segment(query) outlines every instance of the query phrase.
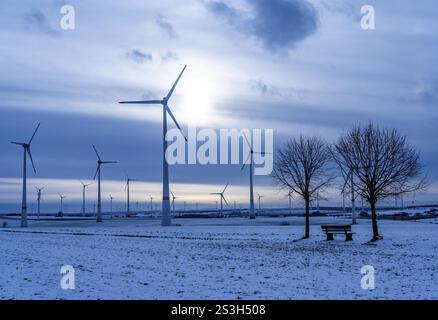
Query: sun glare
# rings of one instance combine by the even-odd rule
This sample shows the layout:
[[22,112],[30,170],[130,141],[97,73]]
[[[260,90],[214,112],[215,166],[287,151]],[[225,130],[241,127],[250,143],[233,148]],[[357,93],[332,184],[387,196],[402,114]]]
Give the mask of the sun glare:
[[191,78],[187,77],[186,82],[181,87],[181,103],[180,107],[182,111],[180,116],[185,122],[195,124],[203,124],[211,122],[210,116],[214,110],[215,96],[215,91],[211,85],[211,81],[205,78],[199,77],[192,75]]

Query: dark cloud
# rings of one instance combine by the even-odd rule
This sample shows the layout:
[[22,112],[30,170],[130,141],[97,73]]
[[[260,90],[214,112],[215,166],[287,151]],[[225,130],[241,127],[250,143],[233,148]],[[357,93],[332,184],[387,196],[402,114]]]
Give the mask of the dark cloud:
[[318,20],[316,9],[310,3],[305,0],[258,0],[248,1],[248,5],[252,7],[253,11],[252,15],[232,7],[222,1],[214,0],[207,3],[207,7],[212,13],[225,19],[235,27],[243,32],[259,39],[266,48],[272,51],[293,48],[296,44],[315,32],[317,30]]
[[177,35],[172,25],[172,24],[169,23],[164,16],[160,14],[160,16],[159,14],[155,20],[155,23],[171,38],[176,38],[177,36]]
[[154,60],[153,59],[152,55],[150,53],[146,53],[136,49],[135,49],[128,51],[126,54],[127,57],[138,63],[142,63],[150,61]]
[[51,35],[57,35],[58,31],[51,26],[46,16],[42,11],[38,10],[33,10],[29,12],[24,16],[24,21],[25,23],[29,28],[38,30]]

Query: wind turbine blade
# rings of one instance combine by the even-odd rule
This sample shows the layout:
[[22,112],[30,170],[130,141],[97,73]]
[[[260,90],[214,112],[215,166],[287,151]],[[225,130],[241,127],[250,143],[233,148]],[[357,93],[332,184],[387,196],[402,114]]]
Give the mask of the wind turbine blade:
[[222,193],[209,193],[212,195],[222,195]]
[[32,166],[35,173],[36,173],[36,171],[34,163],[30,149],[31,148],[26,148],[26,150],[28,154],[31,161]]
[[83,181],[81,180],[79,180],[81,184],[85,187],[85,185]]
[[162,100],[141,100],[139,101],[120,101],[119,104],[162,104]]
[[252,153],[253,151],[253,150],[248,138],[247,137],[244,131],[243,134],[243,135]]
[[223,195],[221,195],[222,198],[225,202],[227,206],[229,205],[227,201]]
[[110,164],[119,163],[117,161],[101,161],[102,164]]
[[12,141],[9,143],[23,146],[24,144],[25,143],[21,143]]
[[186,64],[176,80],[174,84],[169,92],[166,97],[168,100],[172,96],[173,92],[176,87],[176,86],[185,70],[187,66]]
[[227,184],[223,190],[222,193],[223,194],[227,188],[229,184],[228,182]]
[[174,194],[173,193],[172,191],[171,193],[172,197],[175,198]]
[[95,152],[99,160],[101,160],[101,159],[95,146],[93,145],[92,145]]
[[31,138],[28,143],[30,145],[34,138],[40,126],[40,124],[39,122]]
[[98,165],[94,176],[93,180],[95,180],[99,170],[100,165]]
[[242,171],[245,167],[245,166],[247,163],[251,155],[252,154],[248,154],[248,156],[243,165],[241,169]]
[[173,114],[168,106],[166,106],[166,109],[168,113],[174,122],[177,127],[180,131],[184,138],[186,142],[188,141],[183,131],[177,121]]

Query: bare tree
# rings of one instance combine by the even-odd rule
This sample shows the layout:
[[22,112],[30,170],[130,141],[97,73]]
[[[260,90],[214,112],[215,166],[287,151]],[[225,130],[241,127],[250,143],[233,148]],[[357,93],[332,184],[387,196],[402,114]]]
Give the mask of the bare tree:
[[370,204],[371,209],[373,236],[372,241],[382,239],[378,231],[376,205],[379,200],[425,189],[428,185],[426,177],[423,175],[419,152],[409,145],[405,137],[395,130],[382,129],[370,122],[366,127],[356,126],[349,132],[339,138],[332,151],[333,157],[339,166],[344,178],[353,175],[355,179],[352,179],[355,191]]
[[292,139],[281,148],[278,149],[274,163],[272,176],[275,183],[302,198],[305,203],[305,217],[306,222],[304,238],[309,238],[310,234],[310,202],[315,198],[318,193],[320,196],[333,178],[329,173],[328,166],[331,159],[330,149],[324,141],[317,137],[307,137],[301,136],[297,139]]

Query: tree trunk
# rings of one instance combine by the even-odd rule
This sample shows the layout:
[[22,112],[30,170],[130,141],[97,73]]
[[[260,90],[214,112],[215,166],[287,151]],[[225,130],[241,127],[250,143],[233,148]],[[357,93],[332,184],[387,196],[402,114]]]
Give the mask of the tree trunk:
[[307,196],[305,199],[305,234],[304,238],[306,239],[310,237],[310,200]]
[[371,211],[372,222],[373,236],[371,240],[372,241],[376,241],[380,239],[382,239],[384,238],[380,236],[378,230],[377,218],[376,207],[376,202],[374,201],[370,201]]

